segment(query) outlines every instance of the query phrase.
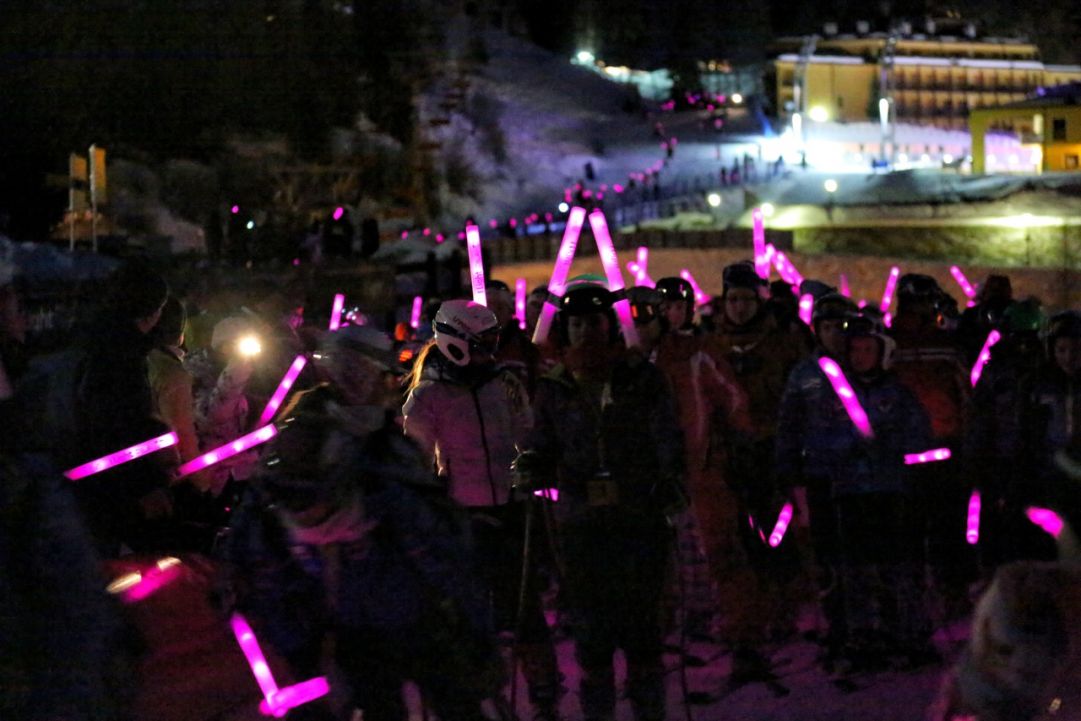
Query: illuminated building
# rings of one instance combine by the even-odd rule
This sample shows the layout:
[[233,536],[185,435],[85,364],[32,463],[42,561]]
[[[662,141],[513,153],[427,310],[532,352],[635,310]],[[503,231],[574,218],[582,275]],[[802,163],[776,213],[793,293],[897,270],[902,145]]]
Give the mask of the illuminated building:
[[1041,88],[1081,80],[1081,66],[1047,65],[1041,61],[1037,45],[1026,40],[977,36],[975,25],[953,17],[927,22],[923,32],[914,32],[911,24],[899,23],[891,32],[872,32],[868,22],[857,23],[855,33],[839,33],[836,24],[827,24],[822,35],[781,39],[776,42],[772,70],[776,87],[776,106],[781,117],[789,120],[796,112],[812,119],[848,122],[878,119],[880,99],[890,102],[890,121],[949,129],[965,129],[971,110],[1021,101]]
[[[974,172],[1015,172],[1078,171],[1081,167],[1081,82],[1040,90],[1032,97],[998,106],[973,110],[969,118]],[[1003,138],[1019,141],[1022,152],[1019,158],[1010,155],[1004,160],[992,151],[995,141]]]

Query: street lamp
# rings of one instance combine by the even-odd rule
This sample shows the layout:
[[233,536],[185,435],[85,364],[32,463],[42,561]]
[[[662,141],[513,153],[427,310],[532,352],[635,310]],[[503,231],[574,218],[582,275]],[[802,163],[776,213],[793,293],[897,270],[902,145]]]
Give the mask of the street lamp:
[[710,206],[714,208],[718,207],[722,204],[722,200],[721,196],[717,193],[709,193],[707,197],[707,201]]
[[823,186],[826,192],[832,195],[832,194],[836,192],[838,188],[838,184],[836,180],[832,179],[828,179],[824,182]]

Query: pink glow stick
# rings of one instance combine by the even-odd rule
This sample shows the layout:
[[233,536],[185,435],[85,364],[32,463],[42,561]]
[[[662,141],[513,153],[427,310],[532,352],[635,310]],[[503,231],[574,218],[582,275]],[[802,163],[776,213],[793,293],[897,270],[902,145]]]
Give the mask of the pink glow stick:
[[851,298],[851,293],[847,276],[846,274],[842,273],[840,276],[839,290],[840,294],[847,298]]
[[307,357],[299,354],[294,360],[284,376],[262,412],[256,426],[265,426],[273,418],[307,362]]
[[[614,293],[624,289],[624,283],[618,260],[603,212],[599,209],[594,209],[589,215],[589,219],[604,270],[607,277],[609,290]],[[625,297],[617,301],[613,306],[622,327],[625,342],[628,348],[640,345],[638,334],[633,321],[629,300]]]
[[783,280],[791,285],[795,288],[798,288],[804,279],[792,263],[788,259],[784,253],[775,250],[773,257],[774,265]]
[[558,502],[558,489],[554,488],[545,488],[534,491],[534,495],[544,498],[553,502]]
[[[631,271],[635,274],[635,281],[637,285],[642,285],[655,286],[655,282],[649,277],[647,269],[648,267],[648,248],[644,246],[640,246],[637,250],[636,270]],[[629,262],[628,266],[632,265]]]
[[1038,507],[1030,507],[1026,509],[1026,515],[1030,521],[1037,525],[1044,531],[1057,539],[1061,533],[1065,525],[1063,520],[1058,514],[1051,510]]
[[325,677],[318,677],[279,690],[263,652],[249,624],[241,614],[235,612],[230,620],[231,627],[241,649],[264,696],[264,700],[260,704],[260,711],[265,715],[283,717],[292,708],[325,695],[330,691]]
[[414,297],[411,310],[410,325],[413,329],[419,328],[423,304],[423,297],[418,295]]
[[[548,286],[549,294],[558,298],[562,296],[566,288],[566,281],[574,256],[585,218],[586,212],[584,208],[574,207],[570,211],[564,233]],[[547,299],[542,308],[534,333],[533,342],[538,345],[544,343],[548,336],[553,318],[559,307]]]
[[991,330],[975,362],[970,374],[970,381],[973,388],[977,385],[980,377],[985,366],[989,361],[991,356],[991,349],[1001,338],[1001,333],[997,330]]
[[179,442],[176,432],[170,432],[88,462],[64,472],[64,476],[73,481],[102,472],[116,466],[136,459],[161,449],[175,445]]
[[342,312],[344,306],[345,298],[344,294],[335,294],[333,301],[333,303],[329,326],[329,331],[335,331],[340,328]]
[[527,290],[527,286],[526,279],[517,277],[515,291],[515,316],[518,320],[519,328],[525,330],[527,326],[526,312]]
[[840,399],[847,413],[859,432],[866,438],[872,438],[874,434],[866,413],[860,404],[855,393],[837,363],[828,357],[823,356],[817,361],[830,382],[835,392]]
[[273,425],[266,425],[256,430],[195,458],[181,465],[177,470],[176,478],[182,478],[268,441],[277,434],[277,428]]
[[691,286],[694,294],[696,305],[702,305],[709,302],[711,300],[711,296],[703,292],[688,269],[681,269],[680,273],[680,277],[687,281]]
[[966,540],[969,545],[974,545],[978,543],[979,537],[980,518],[981,508],[981,498],[978,489],[973,489],[969,499],[967,516],[966,535]]
[[782,508],[774,528],[769,537],[768,541],[769,547],[777,547],[782,541],[793,514],[793,508],[792,504],[786,502]]
[[803,294],[799,300],[799,311],[798,309],[799,319],[809,326],[811,325],[813,313],[814,297],[810,294]]
[[900,271],[899,267],[893,265],[888,276],[880,305],[880,311],[884,313],[888,312],[893,300],[893,297],[899,277]]
[[905,454],[904,459],[905,465],[911,465],[948,460],[952,454],[950,448],[940,448],[913,454]]
[[755,208],[752,213],[753,229],[753,243],[755,270],[759,277],[768,280],[769,276],[769,260],[767,256],[764,227],[764,217],[761,208]]
[[479,228],[475,225],[466,225],[467,246],[470,269],[470,275],[474,302],[487,306],[484,271]]
[[958,266],[955,265],[950,267],[950,273],[961,288],[965,295],[969,300],[969,306],[974,305],[974,299],[976,296],[976,291],[967,278]]
[[141,600],[149,596],[174,579],[180,574],[180,560],[174,557],[165,557],[158,560],[156,564],[142,573],[136,572],[126,574],[116,579],[107,586],[106,591],[111,594],[119,594],[124,603],[133,603]]

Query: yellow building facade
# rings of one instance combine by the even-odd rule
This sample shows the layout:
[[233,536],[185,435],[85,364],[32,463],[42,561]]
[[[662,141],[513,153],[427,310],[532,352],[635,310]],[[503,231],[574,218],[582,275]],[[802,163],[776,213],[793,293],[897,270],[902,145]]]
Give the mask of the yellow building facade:
[[839,35],[823,37],[782,39],[775,43],[778,51],[773,62],[776,84],[776,106],[781,117],[787,118],[797,111],[809,114],[812,118],[846,122],[878,120],[878,103],[881,96],[892,99],[892,118],[895,122],[929,125],[946,129],[965,129],[969,113],[978,108],[998,106],[1019,101],[1044,87],[1081,80],[1081,66],[1046,65],[1040,60],[1037,45],[1022,40],[902,34],[870,33],[863,35]]
[[1040,172],[1055,171],[1081,171],[1081,84],[1061,88],[1060,92],[1051,90],[1044,95],[996,107],[974,109],[968,119],[972,143],[973,172],[978,173],[1011,171],[992,151],[988,136],[995,134],[1018,139],[1022,147],[1034,161],[1032,169]]

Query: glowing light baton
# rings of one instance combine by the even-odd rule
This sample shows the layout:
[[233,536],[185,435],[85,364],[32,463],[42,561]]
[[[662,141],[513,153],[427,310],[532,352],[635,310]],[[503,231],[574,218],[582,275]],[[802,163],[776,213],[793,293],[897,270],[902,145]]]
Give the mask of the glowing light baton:
[[655,287],[655,283],[651,277],[647,273],[648,253],[648,248],[642,246],[637,249],[637,260],[628,262],[626,266],[631,273],[635,276],[635,285]]
[[475,225],[466,225],[467,246],[470,269],[470,275],[474,302],[487,307],[484,271],[479,228]]
[[278,688],[254,633],[245,618],[238,613],[234,613],[230,620],[231,627],[239,645],[264,696],[264,700],[260,704],[260,711],[265,715],[283,717],[291,709],[325,695],[329,692],[329,685],[325,677],[318,677],[282,689]]
[[687,281],[691,286],[695,299],[696,305],[701,305],[707,303],[711,300],[711,296],[703,292],[688,269],[682,269],[680,272],[680,277]]
[[111,594],[121,596],[123,603],[134,603],[151,595],[179,575],[181,560],[174,557],[165,557],[158,560],[155,565],[142,573],[136,572],[129,573],[119,577],[107,586],[106,591]]
[[173,431],[88,462],[64,472],[65,477],[73,481],[102,472],[116,466],[136,459],[161,449],[175,445],[179,442],[177,434]]
[[548,284],[549,298],[543,305],[534,333],[532,341],[536,344],[544,344],[549,332],[553,318],[559,307],[552,302],[551,297],[560,298],[566,289],[566,281],[574,256],[585,218],[586,210],[580,207],[574,207],[570,211],[551,277]]
[[973,489],[969,499],[967,516],[966,533],[966,540],[969,545],[974,545],[978,543],[979,537],[980,518],[981,508],[981,497],[978,489]]
[[887,313],[892,303],[894,294],[900,273],[899,267],[893,266],[890,271],[889,275],[887,279],[883,295],[879,306],[882,313]]
[[256,426],[263,426],[269,423],[280,407],[307,362],[307,357],[299,354],[294,360],[284,376],[262,412]]
[[546,488],[534,491],[534,495],[544,498],[553,502],[558,502],[558,489],[554,488]]
[[786,502],[780,512],[776,523],[768,539],[768,545],[771,547],[777,547],[782,541],[793,514],[793,507],[791,503]]
[[939,448],[913,454],[905,454],[904,459],[905,465],[911,465],[948,460],[952,454],[950,448]]
[[803,294],[799,300],[799,317],[806,325],[810,326],[812,322],[814,300],[814,296],[810,294]]
[[527,287],[525,278],[516,278],[515,301],[515,316],[518,320],[520,329],[525,330],[527,326],[526,313]]
[[782,279],[797,289],[801,285],[804,279],[792,263],[788,259],[783,252],[775,251],[772,258],[775,266]]
[[840,274],[839,290],[840,294],[847,298],[851,298],[851,293],[847,276],[845,273]]
[[868,418],[849,383],[837,363],[830,358],[824,356],[819,359],[818,363],[830,382],[835,392],[840,399],[847,413],[859,432],[866,438],[872,438],[874,434]]
[[342,312],[344,306],[345,296],[339,293],[334,296],[329,326],[329,331],[335,331],[340,328]]
[[958,266],[955,265],[950,267],[950,273],[961,288],[968,300],[968,307],[975,305],[974,299],[976,296],[976,291],[967,278]]
[[411,310],[410,325],[413,329],[419,328],[423,304],[423,297],[418,295],[414,297]]
[[[589,215],[589,219],[603,267],[607,277],[609,290],[614,293],[624,290],[624,283],[618,260],[603,212],[599,209],[594,209]],[[618,316],[623,332],[625,342],[628,348],[640,345],[638,333],[633,321],[629,299],[624,297],[614,303],[613,308]]]
[[268,441],[278,433],[275,425],[266,425],[256,430],[195,458],[181,465],[177,470],[176,478],[182,478]]
[[970,381],[972,386],[976,387],[985,365],[989,362],[991,355],[991,349],[1001,338],[1001,333],[997,330],[991,330],[974,364],[970,374]]
[[761,208],[755,208],[752,213],[753,229],[753,240],[755,271],[759,277],[768,280],[770,272],[769,267],[769,260],[767,256],[767,248],[765,240],[764,223],[764,218]]
[[1057,539],[1061,533],[1065,525],[1063,520],[1058,514],[1051,510],[1038,507],[1030,507],[1026,509],[1026,515],[1030,521],[1038,526],[1044,531]]

